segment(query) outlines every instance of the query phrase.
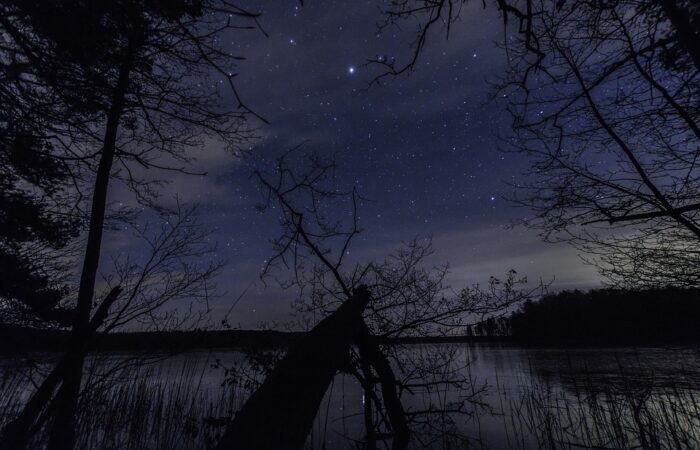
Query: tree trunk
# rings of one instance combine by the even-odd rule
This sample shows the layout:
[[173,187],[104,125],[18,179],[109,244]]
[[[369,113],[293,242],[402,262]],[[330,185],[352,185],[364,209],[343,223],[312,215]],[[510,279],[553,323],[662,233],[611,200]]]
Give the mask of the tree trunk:
[[106,207],[106,201],[112,166],[116,150],[116,142],[120,119],[124,108],[126,90],[128,85],[134,50],[131,41],[126,48],[125,57],[121,67],[108,114],[101,158],[99,164],[94,187],[87,243],[80,282],[76,310],[76,315],[67,352],[68,366],[64,374],[63,381],[55,400],[55,412],[48,445],[48,450],[72,450],[75,442],[75,418],[80,390],[85,353],[79,350],[83,345],[83,340],[88,336],[96,276],[98,268]]
[[323,320],[297,343],[290,350],[235,416],[218,445],[216,449],[259,450],[277,449],[282,450],[293,450],[302,449],[313,423],[321,402],[334,376],[347,362],[350,347],[357,338],[362,326],[362,313],[370,298],[368,290],[363,285],[333,313]]
[[408,447],[410,435],[410,430],[406,421],[405,411],[396,391],[397,382],[392,369],[388,361],[375,340],[363,320],[360,325],[360,332],[358,340],[358,345],[360,352],[360,357],[367,361],[376,371],[381,384],[382,391],[382,395],[391,426],[393,435],[392,450],[404,450]]
[[[38,419],[49,403],[57,386],[65,376],[65,372],[70,365],[69,354],[66,353],[43,381],[27,403],[18,417],[4,427],[0,439],[0,450],[14,450],[26,448],[33,429],[40,428],[41,424],[37,423]],[[83,356],[89,350],[89,341],[104,321],[111,306],[116,300],[122,291],[121,286],[116,286],[106,297],[91,320],[89,330],[90,335],[82,339],[81,355]]]
[[672,24],[677,34],[677,37],[682,45],[690,55],[697,69],[700,70],[700,30],[695,29],[691,20],[691,11],[679,5],[677,0],[658,0],[665,14]]
[[16,450],[26,448],[31,435],[31,430],[35,422],[52,397],[56,387],[60,382],[66,367],[67,367],[65,358],[60,361],[42,382],[23,409],[19,416],[5,426],[2,431],[2,435],[0,439],[0,450]]

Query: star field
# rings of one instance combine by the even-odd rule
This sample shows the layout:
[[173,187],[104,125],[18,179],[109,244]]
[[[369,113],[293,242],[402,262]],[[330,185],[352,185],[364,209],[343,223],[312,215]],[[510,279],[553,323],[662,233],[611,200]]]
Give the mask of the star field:
[[[209,175],[178,179],[168,188],[189,200],[202,204],[204,222],[215,230],[219,256],[229,261],[218,284],[226,294],[213,305],[215,312],[228,310],[228,301],[248,289],[228,321],[250,327],[261,321],[285,319],[293,295],[256,281],[259,270],[272,253],[269,241],[278,234],[275,212],[259,213],[254,206],[260,201],[257,185],[248,177],[253,167],[269,168],[276,156],[303,142],[306,150],[335,156],[339,165],[337,184],[342,188],[356,186],[362,195],[372,200],[363,204],[359,216],[364,231],[351,250],[358,259],[381,256],[410,238],[432,236],[436,250],[434,263],[451,263],[453,287],[484,281],[491,275],[503,275],[510,267],[532,277],[557,277],[557,268],[568,275],[556,278],[561,287],[586,287],[599,282],[594,270],[580,262],[572,249],[542,244],[532,231],[506,228],[510,220],[526,213],[505,200],[527,163],[522,156],[499,152],[496,138],[510,127],[499,104],[491,99],[489,81],[496,79],[506,66],[505,54],[494,45],[505,33],[495,10],[469,3],[448,37],[432,34],[414,71],[406,75],[385,78],[380,85],[369,85],[380,69],[364,63],[370,59],[410,57],[411,29],[386,28],[379,33],[376,24],[381,17],[376,2],[319,2],[302,7],[292,2],[262,2],[261,23],[268,37],[257,31],[238,32],[230,37],[230,52],[247,58],[235,70],[237,87],[248,105],[271,123],[257,128],[258,137],[242,160],[231,156],[214,144],[204,149],[197,164]],[[330,214],[347,218],[349,212],[340,208]]]

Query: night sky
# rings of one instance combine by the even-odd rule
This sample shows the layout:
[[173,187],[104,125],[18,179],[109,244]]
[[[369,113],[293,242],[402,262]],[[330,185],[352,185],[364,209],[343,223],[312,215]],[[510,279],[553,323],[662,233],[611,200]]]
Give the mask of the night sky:
[[[262,14],[261,23],[269,37],[257,31],[242,31],[231,34],[231,52],[247,57],[238,68],[237,86],[248,106],[271,122],[260,126],[247,158],[234,158],[214,143],[198,152],[197,168],[208,173],[202,177],[177,177],[164,191],[164,198],[178,194],[182,200],[201,203],[205,225],[215,229],[219,257],[229,261],[217,282],[224,296],[211,303],[213,324],[217,322],[244,290],[248,289],[228,318],[230,323],[248,328],[264,322],[288,320],[293,292],[282,292],[272,281],[264,284],[257,280],[264,261],[273,254],[269,241],[280,233],[275,212],[259,213],[254,206],[262,200],[256,183],[249,177],[253,167],[270,168],[276,156],[306,140],[305,150],[336,155],[339,166],[337,183],[341,187],[357,186],[361,194],[373,201],[363,204],[359,218],[364,231],[351,250],[359,262],[383,256],[407,239],[432,236],[436,253],[430,262],[450,265],[449,285],[456,289],[505,274],[511,267],[534,282],[539,278],[553,282],[550,290],[598,286],[601,281],[593,268],[584,264],[571,247],[541,243],[535,231],[508,227],[511,221],[528,213],[506,200],[528,163],[522,156],[498,151],[497,136],[508,132],[509,122],[501,103],[490,100],[490,81],[495,81],[505,68],[506,56],[495,44],[504,38],[503,24],[495,8],[481,9],[481,2],[469,2],[447,40],[439,32],[431,35],[415,71],[367,88],[379,69],[363,66],[364,61],[378,56],[395,57],[400,61],[410,57],[412,37],[411,21],[401,29],[376,30],[382,17],[378,2],[312,2],[303,6],[293,2],[255,2]],[[113,240],[106,236],[107,247],[129,245]],[[347,211],[338,209],[338,217],[347,217]]]

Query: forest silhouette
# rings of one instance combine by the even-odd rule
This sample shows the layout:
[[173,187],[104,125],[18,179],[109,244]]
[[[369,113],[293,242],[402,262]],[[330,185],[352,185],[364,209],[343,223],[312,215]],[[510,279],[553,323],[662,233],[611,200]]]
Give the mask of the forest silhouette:
[[697,325],[700,318],[700,290],[669,287],[643,290],[619,289],[592,290],[587,292],[575,290],[545,296],[538,301],[526,301],[520,311],[509,317],[510,336],[519,341],[559,345],[566,344],[600,344],[605,345],[628,344],[662,344],[700,341],[700,331]]
[[[99,434],[115,448],[143,445],[107,416],[89,422],[105,397],[142,413],[131,421],[168,409],[148,406],[149,386],[129,384],[127,368],[147,366],[143,354],[117,361],[97,377],[92,363],[99,350],[181,351],[194,346],[252,347],[247,356],[264,347],[283,347],[278,358],[266,355],[253,370],[246,396],[214,419],[221,429],[210,439],[199,438],[184,413],[174,431],[193,434],[204,447],[222,449],[301,449],[307,443],[325,400],[328,413],[334,381],[351,377],[361,393],[362,437],[351,442],[369,450],[464,446],[471,442],[457,424],[484,411],[483,392],[468,369],[476,359],[458,357],[454,346],[408,347],[413,343],[498,340],[547,345],[649,345],[698,343],[700,314],[700,145],[700,6],[690,0],[495,0],[483,3],[502,19],[506,65],[492,92],[512,124],[498,144],[528,159],[530,169],[510,200],[530,212],[518,224],[538,230],[544,240],[574,245],[614,288],[541,295],[546,285],[532,286],[514,270],[483,285],[450,286],[448,265],[433,264],[432,240],[415,238],[391,250],[355,256],[365,198],[359,182],[337,185],[340,153],[308,151],[303,142],[261,162],[245,160],[261,202],[254,207],[277,227],[259,277],[276,280],[305,322],[301,333],[191,331],[200,318],[195,303],[207,314],[224,266],[210,231],[200,223],[197,206],[161,196],[172,176],[205,176],[195,169],[196,154],[215,143],[235,157],[250,154],[270,123],[242,100],[236,78],[244,57],[235,53],[236,34],[250,29],[267,38],[258,13],[229,0],[117,0],[108,2],[8,0],[0,5],[0,326],[6,348],[24,357],[27,384],[13,384],[0,423],[0,450],[73,450]],[[447,36],[462,14],[463,0],[397,0],[383,4],[377,33],[415,23],[408,59],[367,55],[368,89],[415,71],[436,30]],[[690,431],[700,418],[684,409],[682,419],[648,413],[653,385],[640,398],[633,389],[622,413],[600,404],[596,435],[645,448],[698,441]],[[555,433],[548,428],[547,447],[570,446],[562,426]],[[610,422],[637,421],[622,438]],[[115,251],[111,238],[131,232],[128,244]],[[662,440],[652,433],[657,419],[668,432]],[[41,360],[33,350],[55,350],[54,359]],[[690,404],[679,390],[668,404]],[[224,369],[238,383],[239,366]],[[159,421],[151,431],[169,427]]]

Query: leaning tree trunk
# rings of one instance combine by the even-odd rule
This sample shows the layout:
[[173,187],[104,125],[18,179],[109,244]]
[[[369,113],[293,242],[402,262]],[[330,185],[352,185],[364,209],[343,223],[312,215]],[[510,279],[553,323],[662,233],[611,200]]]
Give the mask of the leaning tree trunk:
[[[26,404],[20,414],[12,421],[5,426],[0,434],[0,450],[15,450],[27,448],[33,432],[41,428],[43,422],[39,419],[50,403],[55,390],[65,376],[65,372],[71,365],[71,354],[66,353],[42,382]],[[82,344],[79,356],[84,357],[89,348],[90,343],[94,334],[104,321],[112,304],[116,301],[122,290],[119,285],[111,290],[98,308],[90,323],[88,334],[81,340]]]
[[363,327],[362,313],[370,298],[368,290],[362,286],[333,313],[322,321],[293,346],[236,415],[217,446],[218,450],[230,449],[245,450],[267,450],[271,449],[288,450],[302,449],[322,400],[334,376],[347,362],[350,347],[357,339]]

